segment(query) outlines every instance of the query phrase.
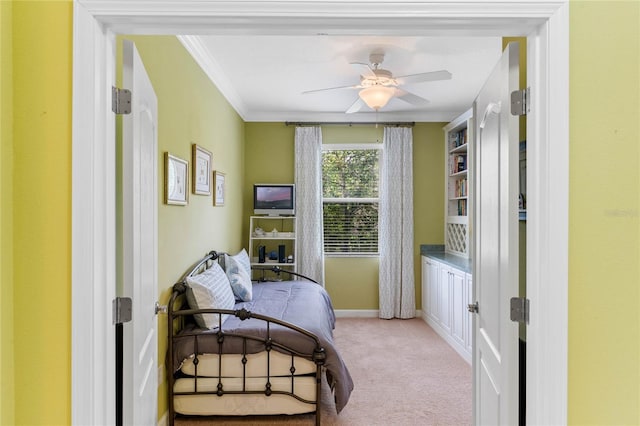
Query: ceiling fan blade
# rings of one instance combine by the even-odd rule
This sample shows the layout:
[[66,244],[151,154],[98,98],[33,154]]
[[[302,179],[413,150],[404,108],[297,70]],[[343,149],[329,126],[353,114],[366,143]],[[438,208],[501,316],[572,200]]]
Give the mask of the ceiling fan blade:
[[364,104],[364,103],[360,97],[356,98],[358,99],[344,112],[348,114],[357,112],[361,109]]
[[426,99],[414,94],[401,89],[396,89],[395,97],[415,106],[424,106],[429,105],[430,101]]
[[348,86],[341,86],[328,88],[318,89],[311,90],[302,92],[302,94],[308,94],[320,92],[333,90],[348,89],[357,89],[362,87],[359,85],[350,85]]
[[375,73],[369,64],[365,63],[357,62],[352,62],[350,63],[362,76],[367,77],[375,78],[377,77]]
[[396,77],[396,80],[401,84],[406,84],[424,82],[431,81],[448,80],[452,78],[452,74],[448,71],[444,70],[439,70],[441,71],[437,71],[415,74]]

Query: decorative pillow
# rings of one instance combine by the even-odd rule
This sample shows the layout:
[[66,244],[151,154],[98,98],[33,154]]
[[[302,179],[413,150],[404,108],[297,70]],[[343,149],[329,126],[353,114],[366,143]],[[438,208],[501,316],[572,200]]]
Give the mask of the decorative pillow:
[[[200,274],[187,278],[187,284],[186,299],[191,309],[204,309],[208,308],[217,309],[226,309],[233,310],[235,303],[235,299],[226,275],[219,264],[215,263],[208,269]],[[218,314],[195,314],[194,318],[199,327],[212,329],[219,325]],[[225,321],[228,315],[224,314],[221,319],[221,323]]]
[[251,270],[249,257],[245,249],[242,249],[237,255],[225,255],[225,259],[226,273],[230,283],[233,293],[237,300],[247,302],[252,300],[252,293]]

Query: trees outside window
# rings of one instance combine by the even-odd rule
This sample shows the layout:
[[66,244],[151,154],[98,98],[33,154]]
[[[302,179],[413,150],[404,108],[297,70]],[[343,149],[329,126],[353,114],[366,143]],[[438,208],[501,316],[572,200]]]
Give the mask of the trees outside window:
[[347,254],[351,255],[364,254],[378,254],[378,217],[380,174],[380,162],[381,148],[365,145],[341,146],[339,150],[326,144],[323,148],[322,162],[323,182],[323,203],[324,249],[326,254]]

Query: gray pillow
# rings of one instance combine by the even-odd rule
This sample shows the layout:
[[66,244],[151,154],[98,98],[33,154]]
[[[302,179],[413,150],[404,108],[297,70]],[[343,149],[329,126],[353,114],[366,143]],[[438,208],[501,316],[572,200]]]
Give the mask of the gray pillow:
[[236,299],[245,302],[252,301],[252,292],[251,269],[249,256],[244,248],[237,255],[225,255],[225,261],[226,273],[228,278],[234,295]]

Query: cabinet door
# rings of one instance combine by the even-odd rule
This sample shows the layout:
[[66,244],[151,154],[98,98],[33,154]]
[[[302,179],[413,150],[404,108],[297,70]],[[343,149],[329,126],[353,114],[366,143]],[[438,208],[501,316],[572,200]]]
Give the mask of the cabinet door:
[[439,304],[438,302],[439,298],[439,272],[440,268],[438,263],[427,258],[427,306],[429,319],[430,318],[438,323],[440,321]]
[[467,316],[465,290],[465,274],[457,270],[452,269],[449,276],[450,278],[450,285],[452,298],[451,302],[452,314],[452,322],[451,326],[452,330],[452,336],[463,348],[465,344],[465,325],[464,323]]
[[429,312],[428,303],[429,299],[428,292],[428,271],[430,267],[429,263],[426,257],[421,256],[421,302],[422,316],[425,320],[429,316]]
[[450,281],[451,270],[447,267],[441,264],[440,270],[438,307],[440,324],[447,333],[451,334],[451,288]]

